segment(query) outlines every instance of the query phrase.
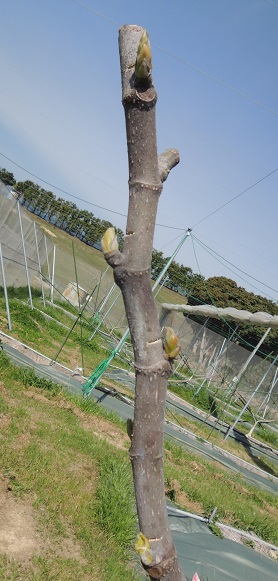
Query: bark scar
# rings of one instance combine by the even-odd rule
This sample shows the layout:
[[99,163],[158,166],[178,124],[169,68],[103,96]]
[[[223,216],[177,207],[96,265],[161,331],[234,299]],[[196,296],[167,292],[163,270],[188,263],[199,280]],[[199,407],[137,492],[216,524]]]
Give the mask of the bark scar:
[[134,364],[134,369],[135,367],[136,372],[141,373],[147,375],[160,374],[158,373],[162,372],[165,374],[165,372],[169,372],[170,375],[171,371],[169,368],[170,367],[168,361],[164,359],[159,362],[158,362],[154,365],[144,367],[136,364]]
[[146,345],[149,346],[153,345],[158,344],[161,342],[161,338],[159,338],[153,341],[147,342]]

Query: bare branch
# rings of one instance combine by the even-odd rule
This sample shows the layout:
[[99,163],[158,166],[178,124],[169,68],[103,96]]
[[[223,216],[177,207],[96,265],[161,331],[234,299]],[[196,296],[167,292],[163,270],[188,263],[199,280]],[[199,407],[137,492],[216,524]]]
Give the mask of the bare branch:
[[158,162],[159,172],[160,178],[162,182],[166,181],[167,178],[171,170],[172,169],[179,163],[180,159],[179,153],[177,150],[173,149],[167,149],[164,153],[160,154],[158,158]]
[[166,581],[184,581],[185,577],[181,569],[169,527],[164,486],[164,415],[168,377],[172,370],[172,361],[179,349],[177,337],[169,331],[164,348],[152,290],[150,274],[154,232],[159,197],[162,190],[162,183],[179,160],[178,151],[168,149],[158,160],[156,138],[155,109],[157,98],[151,75],[152,66],[150,45],[147,33],[142,27],[126,25],[119,30],[119,40],[122,86],[122,97],[125,114],[129,167],[129,202],[126,232],[122,254],[117,248],[113,229],[109,228],[103,239],[102,246],[106,260],[113,268],[115,280],[122,292],[134,353],[134,363],[136,378],[134,420],[128,431],[131,442],[130,455],[133,473],[140,534],[137,539],[136,549],[140,555],[142,564],[151,578]]

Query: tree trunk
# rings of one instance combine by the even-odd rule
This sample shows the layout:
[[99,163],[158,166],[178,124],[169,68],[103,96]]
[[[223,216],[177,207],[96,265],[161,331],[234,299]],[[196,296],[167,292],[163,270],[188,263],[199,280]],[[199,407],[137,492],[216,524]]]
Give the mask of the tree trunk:
[[130,450],[140,531],[149,540],[152,562],[148,564],[142,562],[151,579],[162,579],[166,581],[181,581],[185,579],[177,558],[176,552],[169,529],[164,488],[164,412],[168,377],[171,373],[171,363],[165,355],[151,284],[150,271],[157,206],[163,183],[170,171],[180,161],[177,150],[168,150],[158,158],[156,141],[155,108],[157,97],[150,73],[141,80],[135,73],[135,67],[137,51],[144,29],[133,25],[128,25],[120,28],[119,35],[123,104],[125,112],[129,166],[129,206],[126,233],[122,254],[115,246],[103,248],[106,260],[113,267],[115,280],[122,292],[133,347],[136,378],[135,407],[132,441]]

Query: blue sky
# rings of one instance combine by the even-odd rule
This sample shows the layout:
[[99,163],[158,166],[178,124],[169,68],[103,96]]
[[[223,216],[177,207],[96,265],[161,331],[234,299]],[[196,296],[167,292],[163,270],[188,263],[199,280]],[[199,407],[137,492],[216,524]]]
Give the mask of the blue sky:
[[[180,150],[181,163],[171,173],[164,187],[160,201],[157,222],[168,227],[157,226],[154,246],[168,257],[174,251],[184,230],[193,226],[193,235],[211,250],[204,249],[197,240],[187,240],[176,260],[206,276],[227,276],[252,292],[278,300],[278,278],[277,259],[278,237],[277,219],[278,213],[278,161],[277,157],[278,109],[277,55],[278,41],[278,0],[158,0],[134,2],[123,0],[11,0],[2,3],[0,46],[1,86],[0,97],[0,153],[0,165],[13,172],[17,180],[31,179],[62,197],[72,199],[58,190],[45,184],[14,165],[7,157],[34,174],[75,196],[121,214],[126,214],[128,201],[128,169],[118,50],[118,25],[129,23],[142,25],[148,30],[152,46],[154,82],[158,93],[157,116],[157,136],[159,153],[171,146]],[[125,217],[76,201],[98,217],[106,219],[125,230]],[[218,208],[237,196],[235,200],[209,217]],[[260,180],[257,185],[238,197],[245,190]]]

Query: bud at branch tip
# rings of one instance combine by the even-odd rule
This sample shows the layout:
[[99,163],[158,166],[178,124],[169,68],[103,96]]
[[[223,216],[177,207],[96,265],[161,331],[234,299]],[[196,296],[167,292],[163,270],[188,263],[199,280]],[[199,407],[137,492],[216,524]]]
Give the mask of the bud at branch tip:
[[150,77],[152,66],[152,57],[150,44],[148,34],[146,30],[144,30],[140,39],[139,46],[138,46],[136,62],[135,67],[135,78],[138,80],[146,80]]

